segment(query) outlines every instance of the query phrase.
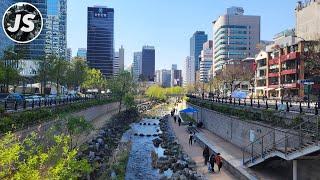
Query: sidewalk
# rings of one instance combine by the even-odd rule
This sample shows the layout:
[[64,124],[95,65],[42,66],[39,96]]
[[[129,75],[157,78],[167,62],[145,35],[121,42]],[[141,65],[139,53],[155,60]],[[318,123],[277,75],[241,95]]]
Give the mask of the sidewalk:
[[[178,126],[178,123],[174,123],[173,118],[169,117],[169,123],[174,131],[179,143],[183,148],[183,149],[196,163],[197,167],[197,171],[204,174],[209,180],[214,179],[229,180],[233,180],[238,179],[235,177],[222,167],[221,172],[217,173],[213,174],[214,173],[208,173],[207,166],[204,165],[204,160],[202,154],[203,150],[198,143],[194,144],[192,145],[194,146],[189,146],[188,141],[189,136],[186,130],[186,126]],[[215,167],[215,171],[218,172],[216,165]]]

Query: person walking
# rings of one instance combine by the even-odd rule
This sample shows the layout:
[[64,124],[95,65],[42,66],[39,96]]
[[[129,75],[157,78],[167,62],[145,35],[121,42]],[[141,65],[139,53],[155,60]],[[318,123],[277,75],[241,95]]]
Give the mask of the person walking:
[[215,173],[214,168],[215,159],[215,155],[213,154],[209,157],[209,161],[211,168],[212,173]]
[[219,172],[220,172],[220,170],[222,166],[222,156],[221,158],[220,153],[218,153],[215,158],[215,163],[217,164]]
[[193,141],[193,135],[194,137],[193,133],[190,133],[189,136],[189,145],[193,146],[192,145]]
[[176,121],[177,117],[175,115],[174,117],[174,121],[176,124]]
[[182,118],[178,117],[178,125],[181,126],[181,119]]
[[208,163],[210,154],[208,146],[206,146],[203,151],[204,163],[206,166],[207,164]]

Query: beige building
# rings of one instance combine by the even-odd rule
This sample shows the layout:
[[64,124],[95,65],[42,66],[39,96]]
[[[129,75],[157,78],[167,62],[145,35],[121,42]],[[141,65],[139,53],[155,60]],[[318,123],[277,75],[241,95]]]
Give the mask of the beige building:
[[244,10],[240,7],[232,7],[227,9],[227,13],[221,16],[215,21],[213,23],[213,29],[214,46],[213,50],[214,68],[215,73],[221,70],[224,64],[229,60],[241,60],[246,58],[255,56],[259,51],[256,47],[260,42],[260,16],[244,15]]
[[295,11],[296,17],[296,36],[304,39],[308,41],[309,40],[316,40],[320,39],[320,0],[309,0],[304,3],[303,4],[300,0],[298,3]]
[[260,51],[260,53],[256,56],[255,61],[256,66],[255,77],[255,96],[258,97],[262,97],[266,95],[267,93],[267,80],[268,80],[267,76],[268,70],[267,66],[268,58],[268,53],[264,51]]

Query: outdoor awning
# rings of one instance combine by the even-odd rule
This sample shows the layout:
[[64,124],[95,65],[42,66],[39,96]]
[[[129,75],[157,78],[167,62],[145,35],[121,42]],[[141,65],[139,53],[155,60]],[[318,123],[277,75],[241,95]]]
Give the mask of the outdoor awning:
[[182,110],[178,111],[181,113],[196,113],[199,111],[197,109],[191,108],[187,108]]

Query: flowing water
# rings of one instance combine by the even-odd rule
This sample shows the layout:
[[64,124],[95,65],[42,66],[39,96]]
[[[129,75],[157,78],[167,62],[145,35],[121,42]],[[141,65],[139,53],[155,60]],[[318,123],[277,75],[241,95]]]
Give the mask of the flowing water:
[[[159,119],[143,119],[141,122],[132,124],[131,129],[126,132],[123,136],[122,141],[132,141],[132,146],[127,166],[125,180],[135,180],[139,179],[148,180],[154,180],[159,179],[163,175],[159,173],[159,170],[152,167],[152,163],[151,152],[154,151],[158,154],[158,158],[159,157],[163,156],[164,151],[161,147],[155,148],[152,141],[153,139],[158,138],[158,134],[161,133],[159,125]],[[169,176],[173,173],[169,171],[163,174]]]

